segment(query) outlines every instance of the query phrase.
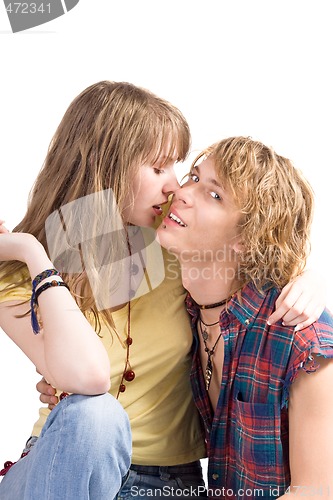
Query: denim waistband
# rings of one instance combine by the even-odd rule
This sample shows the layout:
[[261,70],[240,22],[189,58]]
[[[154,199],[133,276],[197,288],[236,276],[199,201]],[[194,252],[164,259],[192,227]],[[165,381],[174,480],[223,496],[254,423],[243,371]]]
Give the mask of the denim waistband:
[[196,473],[201,472],[201,465],[199,460],[190,463],[172,466],[146,466],[134,464],[131,464],[130,469],[140,474],[148,475],[153,476],[159,476],[162,474],[170,474],[170,476],[176,476],[180,475]]

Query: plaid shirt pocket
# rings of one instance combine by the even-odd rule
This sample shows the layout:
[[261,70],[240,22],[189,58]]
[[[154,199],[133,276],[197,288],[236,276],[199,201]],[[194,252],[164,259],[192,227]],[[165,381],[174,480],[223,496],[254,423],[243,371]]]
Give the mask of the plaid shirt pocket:
[[277,467],[277,449],[280,442],[279,436],[280,432],[280,409],[278,405],[247,402],[241,401],[239,393],[235,401],[235,441],[235,455],[239,457],[239,465],[246,474],[250,474],[257,477],[258,475],[262,476],[266,471],[271,473],[273,468]]

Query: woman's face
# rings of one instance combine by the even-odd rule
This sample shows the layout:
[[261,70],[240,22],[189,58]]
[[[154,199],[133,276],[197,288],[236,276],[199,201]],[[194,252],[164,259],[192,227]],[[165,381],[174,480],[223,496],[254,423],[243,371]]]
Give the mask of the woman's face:
[[168,196],[180,187],[174,170],[176,157],[168,159],[162,154],[154,164],[148,163],[141,166],[138,171],[132,182],[134,198],[134,204],[124,210],[123,215],[125,222],[135,225],[146,227],[150,227],[154,225],[156,217],[162,214],[163,207],[168,201]]

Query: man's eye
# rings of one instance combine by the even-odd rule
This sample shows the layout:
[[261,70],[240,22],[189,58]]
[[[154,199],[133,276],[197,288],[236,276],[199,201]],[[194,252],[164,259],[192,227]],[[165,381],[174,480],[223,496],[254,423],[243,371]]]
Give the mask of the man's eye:
[[189,179],[195,182],[199,182],[199,178],[196,174],[192,173],[189,174]]
[[217,200],[221,200],[222,199],[219,194],[213,191],[211,191],[210,194],[213,198]]

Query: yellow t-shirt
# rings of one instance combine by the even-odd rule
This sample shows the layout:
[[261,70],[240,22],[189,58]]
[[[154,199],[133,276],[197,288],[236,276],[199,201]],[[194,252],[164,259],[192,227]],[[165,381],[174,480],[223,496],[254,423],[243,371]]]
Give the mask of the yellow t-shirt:
[[[185,293],[179,275],[179,267],[175,258],[163,251],[165,276],[161,283],[161,252],[154,244],[146,247],[146,259],[149,278],[143,279],[135,297],[131,302],[131,336],[133,343],[130,348],[130,364],[136,375],[133,381],[125,382],[126,391],[120,394],[119,399],[130,419],[133,439],[133,449],[132,462],[141,465],[175,465],[193,461],[205,456],[204,440],[198,414],[192,399],[189,376],[191,361],[190,351],[192,342],[192,337],[189,320],[184,304]],[[114,320],[119,338],[102,325],[101,339],[109,355],[111,367],[111,394],[116,396],[125,364],[128,310],[126,306],[113,313]],[[30,289],[20,289],[0,297],[0,300],[27,299],[30,295]],[[45,407],[40,409],[40,417],[34,426],[32,435],[38,435],[50,411]],[[153,291],[140,295],[152,287]]]

